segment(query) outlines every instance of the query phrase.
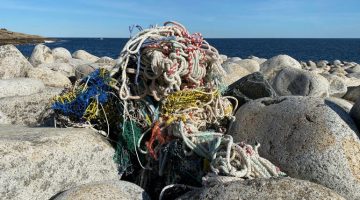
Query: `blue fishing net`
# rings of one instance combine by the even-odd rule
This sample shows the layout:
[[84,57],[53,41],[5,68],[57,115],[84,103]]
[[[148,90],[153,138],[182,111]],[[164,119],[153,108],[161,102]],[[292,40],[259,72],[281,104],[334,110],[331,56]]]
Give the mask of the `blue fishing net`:
[[[110,75],[103,69],[97,69],[86,77],[80,82],[80,87],[74,89],[76,90],[74,98],[63,98],[63,101],[57,101],[52,104],[52,109],[59,112],[64,115],[67,116],[75,117],[79,119],[83,117],[86,110],[92,101],[96,101],[101,104],[107,103],[109,96],[109,92],[111,91],[111,87],[109,85],[111,80]],[[70,95],[66,93],[63,95]]]

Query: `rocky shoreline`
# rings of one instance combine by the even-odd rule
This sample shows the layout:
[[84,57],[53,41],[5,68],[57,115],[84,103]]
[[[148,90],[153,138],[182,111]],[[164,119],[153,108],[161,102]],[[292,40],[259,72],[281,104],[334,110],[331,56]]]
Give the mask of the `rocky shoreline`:
[[46,41],[54,41],[56,40],[52,38],[48,38],[36,35],[32,35],[14,32],[10,31],[6,29],[2,28],[1,30],[0,28],[0,45],[12,44],[16,45],[21,44],[34,44],[43,43]]
[[[258,180],[224,179],[184,195],[178,199],[238,198],[251,199],[273,199],[277,198],[290,199],[360,199],[360,142],[359,138],[360,116],[360,63],[340,61],[300,62],[286,55],[280,55],[267,59],[254,56],[244,59],[222,55],[223,67],[226,72],[224,79],[228,89],[225,95],[231,95],[239,101],[240,107],[236,113],[236,120],[228,130],[236,142],[261,143],[260,154],[278,166],[292,178],[262,179]],[[68,86],[99,68],[111,69],[118,60],[107,57],[97,57],[81,49],[71,54],[67,49],[61,48],[51,49],[41,44],[36,46],[30,58],[26,59],[14,45],[0,45],[0,185],[0,199],[51,199],[98,198],[105,197],[115,199],[121,197],[125,199],[148,199],[146,192],[135,184],[119,180],[119,176],[113,159],[114,149],[109,142],[93,130],[77,128],[54,128],[53,112],[50,108],[52,98]]]

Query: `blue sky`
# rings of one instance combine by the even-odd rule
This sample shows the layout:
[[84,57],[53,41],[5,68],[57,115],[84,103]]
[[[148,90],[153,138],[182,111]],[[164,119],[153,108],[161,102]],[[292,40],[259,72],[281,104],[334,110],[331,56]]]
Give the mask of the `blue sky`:
[[140,1],[126,0],[0,0],[0,26],[15,31],[55,37],[129,37],[128,25],[137,24],[147,27],[151,24],[161,24],[166,21],[173,20],[181,22],[192,32],[201,32],[206,37],[258,38],[300,38],[360,38],[360,0],[354,0],[253,0],[249,1],[241,0],[210,0],[206,1],[186,0],[179,1],[161,0],[146,0]]

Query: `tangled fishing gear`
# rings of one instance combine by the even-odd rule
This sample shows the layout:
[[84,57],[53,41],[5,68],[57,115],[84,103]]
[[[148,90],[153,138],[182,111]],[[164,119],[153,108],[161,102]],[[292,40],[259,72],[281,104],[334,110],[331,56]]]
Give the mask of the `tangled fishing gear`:
[[[202,185],[201,180],[206,174],[216,176],[228,176],[249,179],[284,175],[280,170],[267,160],[259,156],[258,152],[259,144],[252,146],[242,143],[235,143],[227,130],[230,124],[235,120],[234,113],[238,107],[236,98],[222,95],[226,88],[222,80],[225,73],[221,66],[222,60],[217,50],[206,42],[200,33],[190,34],[182,24],[174,22],[167,22],[162,26],[157,26],[142,30],[128,41],[121,52],[116,66],[109,71],[100,68],[83,79],[70,90],[56,98],[52,108],[61,116],[67,117],[68,121],[79,124],[86,124],[105,133],[108,138],[115,138],[116,154],[115,159],[119,165],[120,174],[131,174],[135,168],[139,173],[137,183],[148,190],[154,190],[156,195],[165,193],[161,189],[152,187],[157,185],[165,190],[173,187],[164,187],[172,184]],[[160,180],[154,184],[153,179]]]

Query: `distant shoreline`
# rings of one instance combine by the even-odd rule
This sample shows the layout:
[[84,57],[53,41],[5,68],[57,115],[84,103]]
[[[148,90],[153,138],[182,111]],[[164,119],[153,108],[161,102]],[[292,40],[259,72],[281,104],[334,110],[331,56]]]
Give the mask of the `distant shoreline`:
[[56,39],[54,38],[42,37],[42,36],[26,34],[22,33],[14,32],[8,30],[4,28],[1,28],[0,31],[0,45],[12,44],[16,45],[23,44],[32,44],[43,43],[47,41],[56,41]]

